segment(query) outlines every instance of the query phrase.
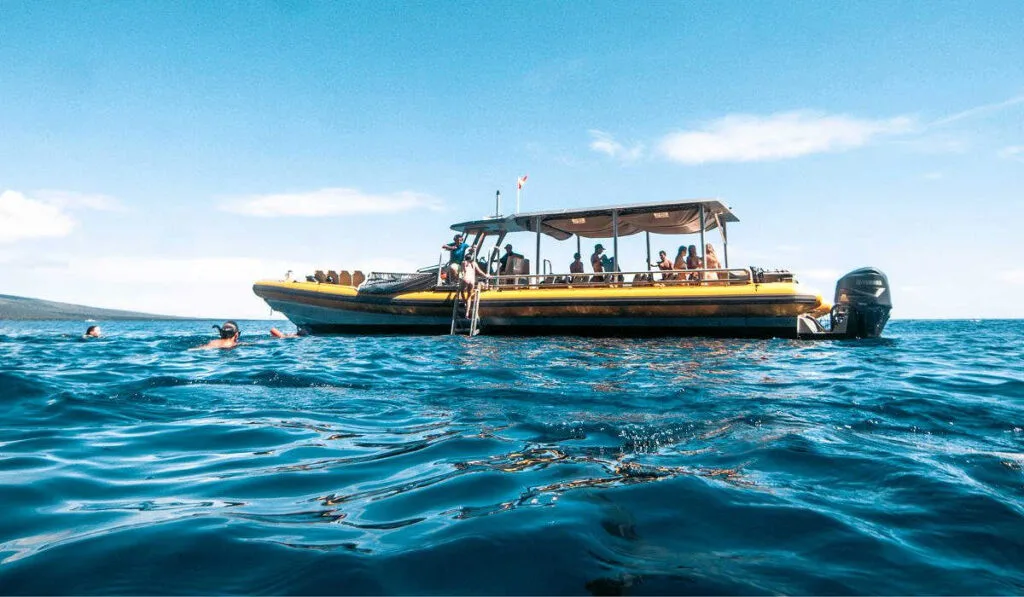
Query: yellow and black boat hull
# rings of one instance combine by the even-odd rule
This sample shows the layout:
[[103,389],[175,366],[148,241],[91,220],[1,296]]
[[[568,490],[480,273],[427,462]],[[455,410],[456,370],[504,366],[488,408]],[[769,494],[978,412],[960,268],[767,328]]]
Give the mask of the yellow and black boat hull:
[[[797,337],[796,319],[802,314],[823,315],[829,307],[818,293],[806,291],[796,282],[775,282],[710,286],[668,285],[609,287],[529,287],[488,289],[480,293],[480,328],[484,334],[626,335],[689,335],[743,337]],[[354,287],[312,282],[259,281],[253,291],[298,326],[315,333],[415,333],[432,334],[449,333],[456,291],[445,288],[385,295],[361,293]]]

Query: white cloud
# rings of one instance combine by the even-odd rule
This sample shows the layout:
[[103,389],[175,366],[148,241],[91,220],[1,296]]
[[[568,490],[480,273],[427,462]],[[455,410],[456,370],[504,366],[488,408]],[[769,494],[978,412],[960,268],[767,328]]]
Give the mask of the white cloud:
[[123,309],[158,314],[201,317],[267,318],[270,314],[269,307],[252,292],[252,283],[260,279],[282,279],[288,270],[293,270],[293,278],[300,279],[318,269],[377,271],[408,272],[421,265],[402,260],[365,258],[339,263],[336,256],[312,260],[264,259],[244,257],[172,258],[153,256],[103,256],[89,257],[52,255],[32,262],[13,261],[5,267],[15,285],[4,290],[9,293],[99,307]]
[[611,134],[600,130],[590,130],[589,133],[592,139],[589,145],[590,149],[599,153],[602,153],[610,157],[624,161],[634,161],[640,158],[643,154],[644,149],[642,144],[635,144],[631,147],[627,147],[615,140]]
[[735,114],[712,121],[697,129],[672,133],[663,138],[659,145],[660,152],[668,159],[685,164],[698,164],[714,162],[743,162],[777,160],[818,153],[841,151],[863,146],[879,136],[909,132],[914,122],[905,116],[884,120],[859,119],[844,115],[836,115],[807,111],[795,111],[764,116]]
[[1024,285],[1024,269],[1017,269],[1013,270],[1006,270],[1000,273],[999,278],[1004,282],[1014,285]]
[[124,211],[124,206],[116,199],[108,195],[93,193],[81,193],[73,191],[42,189],[32,192],[32,196],[49,204],[64,209],[90,209],[98,211]]
[[1021,162],[1024,162],[1024,145],[1020,145],[1018,146],[1009,146],[1004,148],[999,152],[999,156],[1003,158]]
[[49,237],[61,237],[69,235],[77,223],[58,207],[45,202],[30,198],[19,192],[8,190],[0,193],[0,243],[11,243],[25,239]]
[[229,200],[221,205],[221,210],[245,215],[261,217],[293,216],[300,217],[320,217],[371,214],[390,214],[421,209],[436,210],[441,209],[441,202],[430,195],[408,191],[387,194],[375,195],[348,188],[326,188],[304,193],[291,193],[256,195],[241,197]]

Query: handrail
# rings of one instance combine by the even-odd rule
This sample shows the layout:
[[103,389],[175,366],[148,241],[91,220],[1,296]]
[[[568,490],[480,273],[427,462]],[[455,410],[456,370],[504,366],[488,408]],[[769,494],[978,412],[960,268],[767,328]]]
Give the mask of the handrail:
[[441,277],[443,269],[445,254],[446,250],[442,249],[439,255],[438,267],[437,274],[437,278],[436,282],[439,287],[442,283],[442,277]]
[[[517,287],[585,287],[630,286],[675,285],[726,285],[752,282],[751,272],[744,268],[711,268],[700,269],[640,271],[554,274],[515,274],[486,276],[489,282],[497,282],[493,286],[489,286],[488,290],[511,289]],[[696,279],[662,279],[656,274],[680,275],[699,274],[703,277]],[[708,279],[702,275],[711,273],[716,274],[716,279]],[[641,275],[643,279],[634,279]],[[595,276],[601,280],[594,281]],[[725,277],[719,278],[719,273]]]

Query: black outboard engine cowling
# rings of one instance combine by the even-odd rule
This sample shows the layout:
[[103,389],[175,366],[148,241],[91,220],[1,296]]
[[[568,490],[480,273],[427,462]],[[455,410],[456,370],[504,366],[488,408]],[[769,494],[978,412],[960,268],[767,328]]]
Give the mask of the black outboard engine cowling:
[[890,288],[886,275],[878,269],[867,267],[852,271],[837,281],[834,303],[831,313],[831,334],[851,338],[871,338],[880,336],[888,320],[892,306]]

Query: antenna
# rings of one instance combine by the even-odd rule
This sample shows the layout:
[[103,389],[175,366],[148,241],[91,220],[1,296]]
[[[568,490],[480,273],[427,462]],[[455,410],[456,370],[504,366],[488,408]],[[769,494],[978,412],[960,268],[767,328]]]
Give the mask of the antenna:
[[495,217],[500,217],[500,198],[501,194],[500,190],[496,190],[496,196],[495,201],[496,199],[495,212]]

